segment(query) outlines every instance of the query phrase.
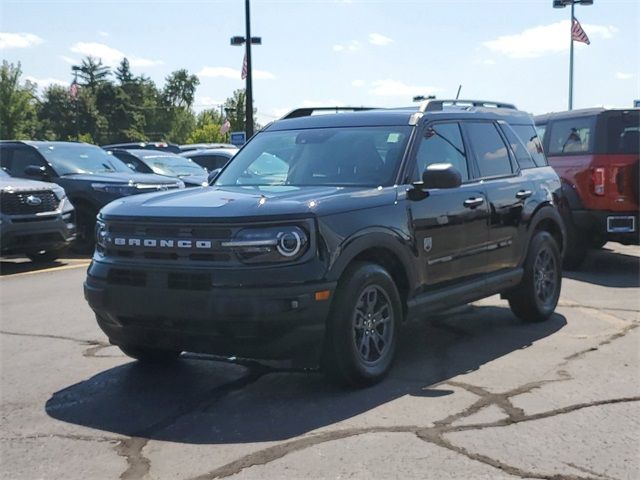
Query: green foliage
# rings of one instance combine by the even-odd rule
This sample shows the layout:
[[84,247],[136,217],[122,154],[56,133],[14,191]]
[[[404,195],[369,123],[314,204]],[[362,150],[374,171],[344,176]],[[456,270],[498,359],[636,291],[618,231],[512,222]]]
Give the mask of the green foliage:
[[164,87],[160,88],[149,78],[143,75],[137,76],[132,73],[128,59],[124,58],[113,72],[98,59],[86,57],[79,66],[72,67],[71,75],[78,78],[77,94],[72,96],[68,87],[53,85],[46,88],[38,99],[35,85],[29,82],[20,83],[21,68],[5,61],[0,70],[0,139],[33,138],[55,140],[78,140],[101,144],[148,140],[152,141],[163,140],[177,143],[225,142],[229,137],[220,133],[220,127],[228,116],[232,131],[244,131],[244,90],[236,90],[223,106],[228,109],[226,118],[219,109],[204,110],[196,116],[192,110],[199,79],[182,68],[167,76]]
[[22,73],[20,64],[16,65],[3,61],[0,71],[0,139],[16,139],[29,138],[33,136],[37,127],[35,85],[30,82],[20,83],[20,78]]

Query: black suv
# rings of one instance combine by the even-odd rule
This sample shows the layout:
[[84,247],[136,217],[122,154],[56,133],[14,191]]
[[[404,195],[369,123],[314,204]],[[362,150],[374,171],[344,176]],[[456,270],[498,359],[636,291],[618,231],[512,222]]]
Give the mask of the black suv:
[[[102,329],[126,354],[143,361],[169,360],[186,351],[265,359],[289,359],[309,365],[310,360],[341,382],[359,386],[379,380],[390,368],[398,342],[399,329],[405,321],[501,292],[517,316],[526,321],[543,321],[553,314],[560,292],[564,228],[559,209],[561,181],[546,163],[530,116],[506,104],[477,101],[430,101],[417,108],[302,116],[296,111],[264,128],[243,147],[217,177],[212,188],[135,197],[108,205],[99,214],[96,249],[85,284],[85,295]],[[536,141],[523,142],[516,128]]]
[[0,141],[0,164],[11,176],[56,183],[63,188],[76,210],[78,237],[76,245],[77,249],[92,251],[96,216],[99,209],[108,203],[123,196],[184,187],[183,182],[177,179],[156,175],[135,173],[121,161],[97,146],[84,143],[36,141]]

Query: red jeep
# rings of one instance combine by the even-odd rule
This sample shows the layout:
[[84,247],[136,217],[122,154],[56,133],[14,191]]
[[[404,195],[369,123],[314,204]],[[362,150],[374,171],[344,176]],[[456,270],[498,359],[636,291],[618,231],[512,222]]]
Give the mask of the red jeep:
[[640,244],[638,229],[639,205],[640,109],[614,109],[594,108],[547,114],[535,117],[535,122],[550,164],[560,176],[563,184],[563,191],[570,210],[570,217],[567,221],[568,246],[565,261],[565,268],[577,268],[586,256],[588,248],[601,248],[608,240],[628,244]]

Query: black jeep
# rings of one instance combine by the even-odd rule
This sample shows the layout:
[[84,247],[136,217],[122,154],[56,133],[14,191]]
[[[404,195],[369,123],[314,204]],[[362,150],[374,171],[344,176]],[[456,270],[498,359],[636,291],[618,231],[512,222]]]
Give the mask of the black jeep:
[[405,321],[501,292],[516,315],[526,321],[543,321],[552,315],[560,294],[564,228],[558,205],[561,200],[559,178],[546,162],[530,116],[505,103],[431,100],[417,108],[378,110],[309,116],[310,110],[296,111],[265,127],[242,148],[216,178],[213,188],[140,195],[113,202],[100,211],[95,252],[85,284],[85,295],[109,339],[131,357],[146,361],[173,360],[183,351],[265,359],[285,359],[321,365],[334,379],[357,386],[379,380],[390,368],[398,343],[399,330]]

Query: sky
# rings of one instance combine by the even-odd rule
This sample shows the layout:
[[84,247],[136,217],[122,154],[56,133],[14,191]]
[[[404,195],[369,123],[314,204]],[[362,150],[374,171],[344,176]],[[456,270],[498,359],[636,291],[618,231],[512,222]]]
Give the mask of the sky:
[[[410,106],[413,96],[433,94],[438,98],[453,98],[461,84],[461,98],[484,99],[514,103],[521,109],[536,114],[567,109],[568,90],[570,9],[553,9],[551,0],[251,0],[251,35],[262,37],[262,45],[253,46],[254,100],[260,124],[265,124],[300,106]],[[22,65],[24,77],[36,82],[41,89],[52,83],[68,84],[72,79],[70,67],[88,54],[102,59],[105,64],[115,66],[126,55],[135,74],[145,73],[161,86],[169,73],[183,67],[200,77],[194,109],[215,108],[236,89],[245,87],[240,75],[244,50],[229,44],[230,37],[244,34],[244,0],[0,0],[0,58]],[[575,44],[574,108],[597,106],[630,107],[640,96],[640,0],[595,0],[592,6],[576,5],[576,15],[592,44]]]

